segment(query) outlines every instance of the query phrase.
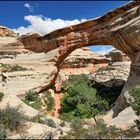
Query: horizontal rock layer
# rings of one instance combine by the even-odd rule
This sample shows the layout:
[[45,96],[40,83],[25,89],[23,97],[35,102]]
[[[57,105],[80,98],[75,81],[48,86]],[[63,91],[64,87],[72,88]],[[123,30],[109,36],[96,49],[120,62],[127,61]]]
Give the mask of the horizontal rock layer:
[[79,24],[60,29],[52,32],[44,36],[41,36],[37,34],[33,34],[24,36],[18,39],[22,41],[26,48],[36,52],[47,52],[52,50],[58,48],[58,53],[55,59],[58,70],[59,72],[60,66],[66,57],[73,51],[78,48],[93,45],[113,45],[116,49],[120,50],[128,56],[129,56],[132,61],[130,73],[128,80],[125,85],[123,90],[114,107],[113,108],[114,113],[113,117],[117,116],[119,112],[120,112],[128,106],[126,99],[128,100],[129,96],[128,92],[131,87],[140,86],[140,69],[139,67],[140,63],[139,59],[140,59],[140,7],[140,1],[133,1],[123,6],[111,11],[104,15],[95,19],[89,20]]
[[4,37],[16,37],[17,36],[16,33],[13,33],[15,32],[10,29],[4,26],[0,26],[0,38],[1,36]]

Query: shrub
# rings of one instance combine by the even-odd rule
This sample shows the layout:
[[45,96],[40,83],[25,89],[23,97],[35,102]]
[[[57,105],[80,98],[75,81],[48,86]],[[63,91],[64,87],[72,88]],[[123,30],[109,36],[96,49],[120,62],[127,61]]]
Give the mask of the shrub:
[[70,138],[78,139],[79,138],[80,139],[85,138],[86,132],[87,134],[87,129],[83,128],[84,123],[83,122],[83,121],[79,119],[76,119],[72,121],[71,125],[70,125],[72,129],[70,133],[69,132],[69,136],[73,136]]
[[139,87],[135,87],[135,88],[130,89],[129,94],[133,97],[128,100],[130,100],[130,104],[135,112],[137,116],[138,115],[139,117],[140,113],[140,88]]
[[51,119],[46,119],[45,122],[48,126],[55,128],[56,128],[56,123]]
[[4,95],[4,93],[2,92],[0,92],[0,100],[1,102]]
[[39,96],[36,94],[38,93],[31,90],[30,90],[27,92],[26,93],[25,99],[29,101],[33,101],[37,100]]
[[61,127],[64,127],[66,124],[63,120],[60,124]]
[[5,71],[9,72],[20,71],[24,71],[28,70],[28,69],[18,65],[10,66],[12,65],[0,63],[0,67],[2,67],[6,70]]
[[[140,117],[140,88],[139,87],[135,87],[131,89],[130,88],[129,94],[132,96],[129,98],[130,104],[135,112],[137,116],[138,115]],[[136,124],[136,126],[140,133],[140,118],[135,120],[134,121]],[[135,132],[136,131],[132,131],[133,135]]]
[[113,139],[117,137],[118,136],[119,138],[119,128],[118,130],[115,126],[111,126],[107,127],[107,125],[102,121],[104,120],[98,120],[95,126],[96,127],[93,127],[94,132],[94,136],[98,138],[99,139],[105,139],[112,138]]
[[38,94],[36,94],[38,93],[31,90],[29,90],[26,94],[25,99],[22,100],[23,102],[32,107],[36,109],[40,109],[42,105],[41,99],[40,99]]
[[70,79],[64,83],[64,85],[63,89],[65,92],[65,93],[61,101],[62,106],[61,111],[61,119],[65,120],[66,121],[70,121],[76,118],[82,118],[80,119],[86,118],[95,117],[97,114],[105,112],[108,108],[108,103],[104,100],[100,98],[100,97],[96,95],[96,89],[92,88],[90,82],[87,77],[86,75],[70,76]]
[[131,138],[137,137],[139,134],[139,133],[140,132],[136,131],[135,126],[133,126],[125,132],[124,133],[123,135],[126,137]]
[[26,118],[24,114],[20,109],[20,106],[13,108],[15,107],[10,107],[8,104],[7,107],[1,111],[0,115],[1,121],[0,119],[0,124],[4,124],[3,125],[6,129],[9,128],[11,130],[18,130],[19,127],[23,122]]
[[7,134],[6,129],[2,126],[4,125],[0,124],[0,139],[3,140],[1,139],[6,139],[7,138]]
[[69,131],[67,135],[59,138],[62,139],[110,139],[119,138],[120,136],[120,134],[117,128],[114,126],[107,127],[105,123],[104,125],[104,122],[100,120],[98,120],[96,125],[94,126],[88,127],[84,127],[84,125],[83,121],[78,119],[79,120],[76,120],[72,121],[71,126],[71,131]]
[[18,65],[14,65],[16,66],[11,66],[10,72],[19,71],[24,71],[28,70],[28,69]]
[[50,92],[48,91],[44,93],[44,97],[48,99],[46,101],[44,98],[44,101],[47,106],[47,111],[49,111],[53,110],[55,106],[55,102],[53,97],[52,97]]
[[39,114],[37,115],[32,118],[31,118],[30,122],[31,121],[44,124],[44,121],[42,117],[43,117],[43,116]]
[[10,65],[8,64],[6,64],[0,63],[0,67],[8,69],[10,69]]

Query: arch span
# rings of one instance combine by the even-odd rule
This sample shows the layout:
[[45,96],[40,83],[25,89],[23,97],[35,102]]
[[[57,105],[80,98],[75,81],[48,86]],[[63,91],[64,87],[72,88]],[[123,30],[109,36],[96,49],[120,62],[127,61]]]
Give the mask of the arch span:
[[133,1],[106,14],[98,18],[86,21],[82,23],[54,31],[44,36],[41,36],[37,34],[31,34],[20,37],[19,40],[21,40],[25,46],[25,48],[29,49],[35,52],[48,52],[54,49],[58,48],[58,53],[55,60],[56,61],[57,73],[58,73],[61,64],[66,57],[73,51],[78,48],[93,45],[111,45],[116,48],[120,50],[130,57],[132,61],[130,73],[129,77],[124,87],[120,96],[116,102],[115,106],[113,108],[114,112],[114,118],[120,112],[128,106],[127,101],[129,96],[128,92],[129,88],[137,85],[140,86],[140,30],[140,1]]

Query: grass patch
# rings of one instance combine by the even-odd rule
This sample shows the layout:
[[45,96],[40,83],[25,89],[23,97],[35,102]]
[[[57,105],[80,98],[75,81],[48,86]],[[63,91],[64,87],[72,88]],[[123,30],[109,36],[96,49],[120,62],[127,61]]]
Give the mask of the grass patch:
[[26,91],[26,95],[24,99],[22,99],[23,102],[32,107],[38,110],[41,108],[42,104],[41,99],[40,99],[38,94],[35,92],[31,90],[30,89],[27,93]]
[[52,97],[50,92],[48,91],[47,90],[44,94],[43,92],[44,96],[44,101],[47,106],[47,111],[51,111],[55,109],[55,102],[53,97]]
[[42,115],[39,114],[30,119],[30,121],[38,123],[44,124],[44,120]]
[[45,121],[45,125],[46,124],[51,127],[54,128],[56,128],[56,122],[55,124],[54,120],[50,119],[46,119]]
[[96,124],[96,125],[88,127],[84,127],[84,122],[80,119],[75,119],[77,120],[73,120],[71,124],[71,132],[70,130],[66,136],[59,137],[61,138],[59,139],[110,139],[119,138],[119,136],[120,136],[118,132],[120,131],[114,126],[107,127],[105,123],[101,120],[98,120]]
[[4,98],[4,93],[2,92],[0,92],[0,101],[2,101],[3,96]]
[[27,71],[28,69],[18,65],[17,64],[12,66],[8,64],[6,64],[0,63],[0,67],[4,68],[5,69],[2,71],[7,72],[22,71]]
[[26,99],[21,100],[28,105],[34,108],[35,109],[39,110],[41,108],[42,104],[41,99],[36,99],[38,100],[32,101],[32,102]]
[[7,138],[7,134],[6,130],[2,124],[0,124],[0,139],[3,140],[1,139],[6,139]]
[[10,107],[8,104],[7,107],[4,109],[0,111],[0,119],[1,117],[0,122],[0,123],[3,127],[4,126],[5,129],[16,130],[18,130],[24,121],[24,120],[28,118],[23,114],[25,113],[21,111],[21,107],[20,106],[13,108],[15,107]]

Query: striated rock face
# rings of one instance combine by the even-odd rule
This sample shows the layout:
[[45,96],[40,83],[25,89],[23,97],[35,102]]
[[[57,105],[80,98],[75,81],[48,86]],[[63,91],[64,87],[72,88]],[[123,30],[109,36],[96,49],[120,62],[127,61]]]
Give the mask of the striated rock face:
[[90,51],[90,49],[84,48],[80,49],[77,49],[68,56],[63,62],[61,66],[61,70],[63,68],[83,68],[88,66],[89,65],[93,65],[94,68],[94,65],[103,64],[108,64],[109,61],[105,56],[97,54],[97,53]]
[[17,38],[18,38],[16,34],[10,29],[9,29],[6,27],[0,26],[0,59],[5,58],[12,58],[16,57],[17,54],[21,54],[30,52],[32,52],[28,50],[24,48],[24,47],[23,43],[18,40]]
[[20,39],[26,47],[27,48],[37,52],[47,52],[54,49],[58,48],[59,52],[56,57],[55,62],[56,60],[56,65],[59,71],[59,69],[60,65],[69,54],[76,49],[81,47],[93,45],[111,45],[115,47],[116,49],[120,50],[128,56],[129,56],[132,62],[131,67],[130,74],[128,79],[125,85],[121,95],[118,99],[113,109],[115,113],[114,118],[120,112],[128,106],[127,102],[126,101],[129,97],[128,91],[130,88],[140,84],[140,70],[139,66],[140,60],[139,62],[140,56],[140,31],[139,27],[140,23],[140,1],[133,1],[106,14],[102,16],[95,19],[89,20],[80,24],[75,25],[54,31],[42,37],[40,36],[36,36],[30,35],[21,37]]
[[20,38],[18,39],[22,42],[23,42],[25,48],[33,51],[39,53],[44,52],[48,52],[52,50],[57,48],[58,47],[51,48],[54,46],[56,46],[56,43],[51,41],[50,44],[50,46],[47,46],[46,42],[43,42],[46,40],[43,40],[42,36],[37,33],[29,33],[25,35],[24,35]]
[[10,29],[4,26],[0,26],[0,37],[16,37],[17,36],[16,33],[13,33],[15,32]]
[[13,37],[0,37],[0,59],[6,57],[12,58],[16,56],[18,54],[26,53],[30,52],[30,51],[24,48],[23,44],[19,41],[18,42],[17,38]]
[[[128,62],[116,62],[106,67],[98,69],[98,70],[90,75],[89,76],[89,77],[91,81],[96,81],[94,82],[100,83],[105,86],[110,87],[112,87],[114,85],[123,85],[124,83],[124,81],[126,81],[129,75],[130,67],[131,62],[127,61]],[[115,84],[113,81],[113,80],[115,80]],[[112,83],[111,81],[112,80]]]
[[60,91],[61,90],[61,86],[62,82],[68,79],[70,75],[87,74],[93,73],[94,72],[99,69],[99,68],[104,67],[108,65],[109,61],[105,56],[97,54],[98,53],[92,52],[87,48],[83,48],[81,49],[77,49],[70,54],[63,62],[60,68],[60,70],[56,80],[56,91]]

